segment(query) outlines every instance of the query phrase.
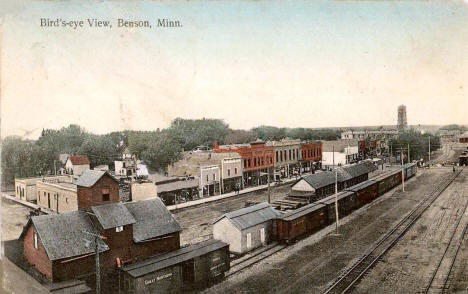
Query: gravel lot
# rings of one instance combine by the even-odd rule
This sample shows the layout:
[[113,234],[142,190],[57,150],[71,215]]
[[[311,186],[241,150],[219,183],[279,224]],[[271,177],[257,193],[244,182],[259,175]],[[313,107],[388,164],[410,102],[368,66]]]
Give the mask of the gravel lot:
[[[173,212],[175,217],[184,229],[180,236],[181,240],[181,245],[191,243],[196,243],[202,241],[211,237],[212,233],[212,227],[211,223],[219,217],[228,212],[236,210],[245,207],[245,201],[258,201],[260,202],[267,201],[268,195],[267,189],[237,196],[236,196],[194,207],[184,209]],[[287,185],[275,187],[271,189],[271,199],[272,201],[283,198],[288,191],[290,190],[291,184],[287,184]]]
[[[468,170],[464,170],[459,176],[438,198],[425,212],[417,222],[405,235],[366,276],[355,289],[354,293],[417,293],[428,285],[431,277],[443,255],[457,226],[457,221],[465,214],[461,221],[453,240],[458,241],[460,235],[468,220],[468,211],[463,210],[467,201],[468,189],[466,182],[468,178]],[[449,265],[443,263],[433,285],[443,286],[443,280],[449,271]]]
[[355,260],[381,236],[395,224],[442,181],[448,179],[452,172],[448,169],[432,169],[430,170],[420,170],[417,176],[406,183],[406,192],[402,194],[400,186],[389,192],[372,203],[355,212],[340,228],[340,236],[328,235],[322,238],[315,235],[303,240],[263,261],[249,269],[233,276],[205,291],[207,293],[319,293],[338,276],[339,272]]

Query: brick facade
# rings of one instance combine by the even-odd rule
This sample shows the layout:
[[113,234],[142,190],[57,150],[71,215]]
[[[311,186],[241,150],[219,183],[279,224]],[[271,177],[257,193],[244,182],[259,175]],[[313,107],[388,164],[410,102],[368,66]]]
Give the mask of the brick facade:
[[88,209],[92,206],[96,206],[104,204],[114,203],[120,201],[118,184],[117,184],[116,180],[107,174],[106,174],[91,187],[85,187],[79,186],[77,187],[78,203],[78,209]]
[[44,274],[48,279],[52,280],[52,263],[49,259],[44,247],[43,246],[38,235],[37,236],[38,242],[37,240],[38,246],[37,250],[34,246],[34,233],[35,231],[34,226],[29,226],[25,235],[24,240],[24,255],[27,261],[33,266],[40,272]]

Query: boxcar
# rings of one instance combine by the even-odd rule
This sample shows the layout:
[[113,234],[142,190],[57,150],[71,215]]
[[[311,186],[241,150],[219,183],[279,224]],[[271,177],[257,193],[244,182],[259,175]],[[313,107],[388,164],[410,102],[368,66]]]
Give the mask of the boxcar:
[[124,293],[179,293],[186,289],[198,288],[204,286],[212,281],[223,277],[225,272],[230,269],[229,245],[217,240],[212,239],[177,250],[146,259],[127,265],[122,268],[120,282]]
[[356,192],[357,202],[357,206],[360,207],[368,203],[369,203],[376,198],[378,194],[377,188],[377,184],[378,183],[373,180],[368,180],[366,181],[348,188],[347,187],[346,191]]
[[313,203],[281,215],[276,221],[277,240],[288,242],[313,233],[328,224],[327,209],[325,205],[317,203]]
[[[352,191],[345,191],[338,193],[338,212],[340,218],[345,216],[349,214],[353,211],[358,207],[356,193]],[[328,214],[328,223],[330,224],[336,221],[335,211],[336,213],[335,206],[335,195],[333,195],[319,201],[318,202],[326,205]]]
[[417,165],[414,163],[409,163],[405,165],[404,164],[405,174],[405,180],[410,178],[416,174],[417,170]]

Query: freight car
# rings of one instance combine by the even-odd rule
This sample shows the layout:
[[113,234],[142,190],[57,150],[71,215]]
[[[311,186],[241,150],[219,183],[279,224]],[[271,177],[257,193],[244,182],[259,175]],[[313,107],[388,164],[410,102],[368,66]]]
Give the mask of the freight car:
[[393,170],[380,175],[374,178],[373,180],[377,182],[378,196],[382,195],[393,188],[398,185],[401,178],[401,170],[397,169],[399,170]]
[[[345,216],[349,214],[353,211],[358,208],[357,196],[356,192],[350,191],[345,191],[338,193],[337,197],[338,205],[338,214],[340,218]],[[336,213],[335,206],[335,194],[324,199],[317,201],[327,207],[328,217],[328,223],[331,224],[336,221],[335,211]]]
[[181,249],[157,256],[124,266],[120,272],[120,288],[125,293],[179,293],[187,289],[199,288],[224,277],[224,273],[230,269],[230,264],[229,245],[217,240],[211,239]]
[[410,178],[415,175],[417,171],[417,167],[416,163],[408,163],[403,166],[403,167],[405,171],[404,173],[405,175],[405,180],[409,179]]
[[327,208],[325,205],[317,203],[312,203],[295,210],[290,211],[282,215],[276,219],[276,236],[279,241],[283,241],[287,243],[296,240],[301,237],[311,234],[324,227],[328,224]]
[[363,206],[368,203],[372,202],[378,195],[377,184],[377,182],[373,180],[368,180],[366,181],[361,183],[345,189],[347,191],[355,192],[356,193],[357,201],[357,207],[359,207]]

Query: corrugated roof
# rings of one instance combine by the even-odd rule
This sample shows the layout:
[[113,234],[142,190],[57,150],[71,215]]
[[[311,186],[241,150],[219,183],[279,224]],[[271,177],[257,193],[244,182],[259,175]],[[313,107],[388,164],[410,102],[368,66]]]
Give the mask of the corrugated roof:
[[225,217],[231,221],[239,230],[242,230],[265,222],[276,218],[281,214],[274,209],[267,203],[263,202],[258,204],[227,213],[222,216],[212,223],[214,224]]
[[[56,214],[36,216],[30,218],[39,236],[41,242],[45,249],[50,260],[55,260],[94,253],[94,237],[84,233],[84,231],[96,234],[100,234],[94,227],[91,220],[85,211],[74,211],[61,214]],[[98,239],[99,247],[101,252],[108,250],[110,248],[100,239]]]
[[83,165],[90,164],[90,162],[87,156],[79,155],[75,156],[71,156],[67,158],[72,162],[73,165]]
[[122,269],[133,277],[139,277],[189,260],[228,246],[228,244],[214,239],[210,239],[184,248],[161,255],[128,265],[124,266]]
[[280,217],[280,218],[284,220],[289,221],[296,219],[312,212],[319,209],[323,208],[325,206],[322,204],[317,203],[313,203],[304,206],[297,209],[284,214]]
[[91,207],[91,209],[96,216],[99,222],[104,229],[115,228],[115,227],[133,224],[136,222],[134,218],[127,208],[122,203],[118,202],[119,203],[113,203]]
[[124,204],[133,216],[136,222],[133,226],[133,238],[135,242],[143,242],[150,239],[181,231],[182,230],[179,224],[168,210],[162,201],[158,198],[148,200],[128,203]]
[[75,184],[78,186],[89,187],[93,186],[98,180],[106,174],[116,181],[117,183],[117,180],[107,172],[106,171],[96,170],[85,170],[81,176],[78,179]]

